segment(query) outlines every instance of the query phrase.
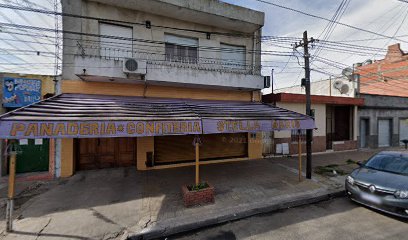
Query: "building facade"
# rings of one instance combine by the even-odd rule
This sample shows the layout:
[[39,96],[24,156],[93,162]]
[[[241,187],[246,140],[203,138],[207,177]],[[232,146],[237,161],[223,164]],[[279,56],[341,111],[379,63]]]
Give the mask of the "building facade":
[[[58,93],[67,94],[89,94],[101,96],[140,97],[147,99],[186,99],[208,101],[219,100],[224,101],[259,102],[261,97],[260,90],[264,88],[264,79],[260,73],[260,43],[261,29],[264,23],[264,13],[213,0],[200,1],[172,0],[131,1],[119,0],[115,1],[105,0],[62,0],[62,11],[67,14],[82,15],[74,17],[63,16],[64,40],[62,80]],[[76,171],[108,167],[135,166],[138,170],[142,170],[194,165],[193,135],[175,135],[173,136],[155,136],[115,138],[65,138],[61,140],[54,140],[57,146],[56,153],[57,175],[64,177],[73,175]],[[210,134],[202,137],[203,145],[200,155],[207,162],[213,162],[262,158],[261,133],[240,132],[240,133]]]
[[[339,151],[358,149],[357,139],[358,135],[357,117],[357,107],[363,104],[364,100],[360,98],[316,95],[311,95],[311,108],[313,113],[316,126],[313,135],[312,152]],[[306,97],[304,94],[286,93],[277,93],[263,96],[263,102],[272,104],[278,107],[288,109],[297,112],[305,114],[306,110]],[[297,132],[279,131],[274,131],[271,135],[272,140],[270,142],[269,152],[265,152],[264,148],[264,154],[296,154],[298,150],[297,140],[295,136]],[[286,147],[287,152],[284,151]]]
[[388,51],[384,59],[376,61],[368,61],[364,64],[356,64],[356,72],[360,74],[360,91],[361,95],[365,100],[365,104],[359,108],[359,118],[360,134],[359,143],[362,148],[368,147],[372,148],[404,145],[401,141],[408,138],[408,54],[402,51],[399,44],[395,44],[388,47]]
[[[0,94],[2,101],[2,106],[0,109],[1,114],[26,106],[39,101],[52,95],[55,93],[55,84],[53,76],[30,74],[4,73],[0,73],[0,83],[2,87]],[[17,156],[16,173],[39,172],[52,172],[54,167],[50,163],[50,152],[54,152],[50,148],[48,139],[22,139],[19,144],[22,151]],[[8,163],[6,155],[1,153],[0,158],[1,161],[0,170],[2,176],[6,175],[8,171]],[[0,141],[2,153],[6,153],[6,142]]]

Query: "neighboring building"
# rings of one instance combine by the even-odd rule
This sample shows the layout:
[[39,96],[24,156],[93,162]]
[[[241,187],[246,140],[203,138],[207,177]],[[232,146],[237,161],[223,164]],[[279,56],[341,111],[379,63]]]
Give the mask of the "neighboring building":
[[[313,137],[312,152],[323,152],[328,150],[339,151],[357,149],[357,107],[363,104],[364,100],[359,98],[347,97],[311,95],[311,108],[315,118],[316,128],[313,132]],[[263,95],[263,102],[272,104],[279,107],[305,114],[306,110],[306,97],[304,94],[284,93],[279,93],[275,94]],[[289,154],[294,154],[298,152],[296,139],[292,139],[291,132],[276,131],[271,135],[272,139],[270,148],[265,149],[263,154],[273,154],[280,153],[276,147],[282,144],[288,144],[289,148]],[[268,149],[270,152],[264,152]]]
[[[333,77],[333,78],[316,81],[311,82],[311,95],[323,96],[346,97],[350,97],[352,98],[356,96],[357,85],[356,81],[352,81],[346,77]],[[283,88],[277,89],[272,93],[286,93],[301,94],[305,94],[305,88],[299,85],[300,86],[294,86]]]
[[401,140],[408,139],[408,54],[402,51],[399,44],[388,46],[388,52],[383,60],[375,61],[368,61],[364,64],[355,64],[356,68],[356,73],[360,74],[360,89],[361,97],[365,99],[365,104],[359,108],[360,142],[360,148],[368,147],[372,148],[394,146],[402,145]]
[[[0,73],[0,81],[2,88],[0,94],[2,101],[1,113],[5,113],[28,105],[39,101],[55,93],[55,85],[53,76],[27,74],[7,73]],[[29,139],[20,140],[21,154],[17,155],[16,173],[20,173],[49,171],[50,167],[49,160],[49,153],[50,151],[48,139],[41,140]],[[1,175],[3,176],[7,174],[8,165],[7,164],[7,160],[2,153],[0,156],[1,164]],[[3,154],[5,151],[5,147],[1,147]],[[4,142],[0,142],[4,146],[5,146]]]
[[[194,1],[178,0],[136,0],[132,1],[118,0],[114,1],[106,0],[62,0],[62,6],[64,14],[80,14],[87,17],[97,17],[101,20],[63,16],[64,42],[61,93],[80,94],[97,94],[101,96],[101,104],[115,96],[140,97],[144,98],[149,102],[158,102],[157,98],[164,98],[167,103],[175,99],[242,101],[260,101],[260,90],[264,88],[264,79],[260,73],[260,43],[261,29],[264,23],[264,13],[213,0]],[[194,149],[192,145],[195,135],[174,135],[170,136],[155,136],[116,138],[100,138],[62,139],[61,162],[61,177],[71,176],[77,170],[136,165],[141,170],[190,165],[194,165]],[[252,134],[244,133],[212,134],[203,136],[202,160],[212,161],[247,159],[262,158],[261,141],[252,143],[247,139],[260,139],[261,134]],[[87,95],[83,95],[78,101],[86,101]],[[180,105],[181,101],[175,100],[174,105]],[[224,141],[231,141],[227,148]],[[80,31],[80,34],[67,34]],[[153,115],[158,114],[151,109]]]

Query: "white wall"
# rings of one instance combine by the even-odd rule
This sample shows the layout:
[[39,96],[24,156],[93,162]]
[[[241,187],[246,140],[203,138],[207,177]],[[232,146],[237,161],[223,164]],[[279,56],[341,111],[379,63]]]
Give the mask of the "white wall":
[[[347,97],[355,97],[355,90],[357,87],[356,83],[345,78],[341,77],[342,78],[336,78],[324,80],[313,82],[311,84],[311,94],[314,95],[332,96]],[[274,90],[274,93],[286,93],[305,94],[305,88],[303,88],[299,86],[295,86],[293,87],[283,88]],[[344,84],[347,85],[349,89],[348,93],[342,93],[337,89],[333,86],[336,81],[340,81]]]
[[[220,32],[232,32],[227,30],[198,24],[196,23],[174,19],[143,12],[111,6],[89,1],[76,1],[71,3],[68,1],[64,1],[63,10],[69,13],[75,10],[75,14],[81,14],[87,16],[96,16],[102,18],[119,20],[123,21],[140,22],[151,21],[152,25],[169,26],[176,28],[183,28],[203,31]],[[143,25],[122,24],[133,28],[133,37],[136,38],[164,42],[165,40],[164,33],[169,33],[198,39],[200,47],[219,48],[221,43],[243,46],[249,51],[253,50],[254,46],[253,38],[249,37],[244,38],[242,37],[218,35],[211,35],[211,39],[207,39],[206,34],[202,33],[191,32],[153,27],[149,30]],[[88,42],[84,40],[98,40],[94,37],[64,34],[64,52],[63,79],[78,79],[72,63],[75,59],[72,55],[80,52],[77,46],[80,43],[85,53],[97,56],[99,52],[99,44],[95,42]],[[99,21],[64,17],[64,31],[81,31],[85,33],[100,34]],[[164,45],[147,43],[135,42],[133,46],[134,51],[141,51],[145,52],[158,53],[157,57],[164,60]],[[201,49],[199,52],[199,58],[205,58],[220,59],[221,55],[220,51],[209,51],[209,49]],[[246,54],[246,59],[249,65],[253,63],[253,54]],[[260,57],[256,56],[256,65],[260,65]],[[257,50],[260,50],[260,44],[255,44]],[[67,38],[79,38],[78,41]]]
[[[315,110],[315,122],[317,130],[314,130],[313,135],[316,136],[326,136],[326,105],[324,104],[312,104],[310,108]],[[290,110],[300,113],[305,114],[306,110],[306,107],[304,103],[290,103],[278,102],[275,106]],[[275,138],[290,138],[291,136],[291,131],[275,131]]]

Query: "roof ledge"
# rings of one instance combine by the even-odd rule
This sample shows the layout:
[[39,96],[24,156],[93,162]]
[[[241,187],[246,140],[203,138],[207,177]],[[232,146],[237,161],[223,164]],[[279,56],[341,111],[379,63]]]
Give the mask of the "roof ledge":
[[92,1],[109,5],[116,6],[123,8],[147,12],[176,19],[217,27],[234,31],[250,33],[254,32],[264,25],[264,13],[250,9],[230,4],[217,0],[202,0],[198,1],[184,0],[112,0],[92,0]]

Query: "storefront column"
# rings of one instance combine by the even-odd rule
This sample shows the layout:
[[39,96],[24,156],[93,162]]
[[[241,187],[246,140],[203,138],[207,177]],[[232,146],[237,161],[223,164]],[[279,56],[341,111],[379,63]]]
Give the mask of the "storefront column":
[[358,106],[354,106],[353,113],[353,122],[352,120],[353,124],[353,140],[357,141],[358,140],[359,132],[359,121],[358,110]]
[[262,134],[261,132],[257,133],[248,133],[248,155],[249,159],[259,159],[263,157],[262,154],[263,147]]
[[147,170],[146,162],[148,153],[151,153],[152,157],[154,157],[154,137],[138,137],[137,140],[137,170]]
[[60,176],[63,177],[69,177],[73,175],[74,173],[74,143],[73,139],[69,139],[66,138],[62,139],[58,139],[61,143],[60,147],[61,151],[60,158],[60,167],[59,169],[57,162],[59,161],[56,161],[56,166],[57,172],[60,171]]
[[53,177],[57,177],[56,174],[55,162],[56,156],[56,149],[55,145],[56,139],[49,139],[49,171],[48,169],[49,174]]

